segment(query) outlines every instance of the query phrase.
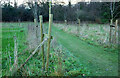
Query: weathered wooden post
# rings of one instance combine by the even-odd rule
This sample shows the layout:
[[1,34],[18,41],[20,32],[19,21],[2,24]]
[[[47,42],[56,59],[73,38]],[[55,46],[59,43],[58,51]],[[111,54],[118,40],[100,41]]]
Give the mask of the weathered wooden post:
[[51,36],[51,28],[52,24],[53,16],[51,13],[52,1],[53,0],[49,0],[49,25],[48,36],[48,40],[47,47],[48,45],[47,50],[47,59],[46,63],[47,61],[46,66],[46,72],[48,72],[49,59],[50,49]]
[[15,35],[14,37],[14,61],[15,71],[18,67],[18,63],[17,54],[18,49],[17,48],[17,39]]
[[117,32],[118,20],[116,20],[115,25],[115,43],[117,43]]
[[[52,0],[49,0],[49,14],[51,14],[52,6]],[[50,16],[49,15],[49,17],[50,17]]]
[[65,20],[65,24],[67,25],[67,20]]
[[61,76],[62,74],[62,62],[60,61],[62,61],[61,57],[62,59],[62,53],[61,55],[62,52],[61,47],[58,51],[58,61],[57,70],[58,76]]
[[79,24],[77,28],[77,32],[79,35],[79,31],[80,23],[80,19],[78,17],[78,22]]
[[[8,55],[9,55],[10,62],[9,66],[11,66],[11,60],[10,51],[8,51]],[[10,47],[10,43],[9,42],[8,47]]]
[[37,25],[36,23],[37,23],[36,19],[34,19],[34,24]]
[[46,71],[48,71],[49,60],[50,48],[51,36],[51,29],[53,18],[53,14],[48,15],[50,16],[49,19],[49,25],[48,36],[48,40],[47,47],[48,45],[47,50],[47,60],[46,67]]
[[[118,19],[118,51],[119,53],[120,51],[120,19]],[[120,62],[119,61],[118,66],[120,66]],[[118,72],[120,72],[120,69],[118,69]],[[120,76],[120,73],[117,75]],[[117,54],[119,55],[120,53]]]
[[[40,20],[40,25],[41,37],[41,44],[43,41],[44,37],[42,24],[43,23],[43,19],[42,15],[39,16]],[[44,51],[44,45],[41,46],[42,58],[42,65],[43,63],[42,67],[44,73],[45,68],[45,64]]]
[[38,22],[36,18],[34,19],[34,23],[35,27],[34,25],[35,28],[33,29],[35,29],[37,42],[38,44]]
[[118,48],[120,52],[120,19],[118,19]]
[[37,25],[37,22],[35,18],[34,21],[34,25],[33,29],[35,29]]
[[112,29],[111,25],[113,25],[113,19],[111,19],[110,28],[109,40],[110,44],[112,41]]
[[80,19],[78,19],[79,27],[80,25]]

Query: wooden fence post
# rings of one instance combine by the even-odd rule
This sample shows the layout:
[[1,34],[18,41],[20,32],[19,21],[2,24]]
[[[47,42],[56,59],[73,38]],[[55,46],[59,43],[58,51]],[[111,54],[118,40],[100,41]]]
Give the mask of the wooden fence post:
[[52,0],[49,0],[49,14],[51,14],[52,2]]
[[120,19],[118,19],[118,49],[120,52]]
[[36,25],[36,21],[37,22],[35,18],[34,20],[34,24]]
[[80,23],[80,19],[78,19],[78,22],[79,24],[77,28],[77,32],[79,35],[79,31]]
[[80,19],[78,19],[79,27],[80,25]]
[[117,32],[118,20],[116,20],[115,25],[115,43],[117,43]]
[[[112,40],[112,27],[110,26],[110,30],[109,39],[110,44]],[[114,25],[113,24],[113,19],[111,19],[111,21],[110,25]]]
[[[120,53],[120,19],[118,19],[118,56]],[[118,66],[120,66],[120,62],[118,62]],[[118,72],[120,72],[120,69],[118,69]],[[120,73],[117,75],[120,76]],[[119,56],[118,59],[120,59]]]
[[65,20],[65,24],[67,25],[67,20]]
[[47,50],[47,58],[46,69],[47,73],[48,71],[49,60],[50,48],[51,36],[51,29],[53,18],[53,14],[48,15],[50,16],[49,21],[49,26],[48,35],[49,39],[48,37],[48,42],[47,47],[48,45]]
[[[118,19],[118,51],[119,53],[120,51],[120,19]],[[118,62],[118,66],[120,66],[120,62]],[[120,72],[120,69],[118,69],[118,72]],[[120,73],[117,75],[120,76]],[[120,53],[117,54],[119,55]],[[118,59],[120,59],[119,57]]]
[[[42,43],[44,38],[43,31],[43,26],[42,28],[43,24],[42,26],[43,20],[43,19],[42,15],[39,16],[40,20],[40,25],[41,37],[41,41]],[[42,62],[43,66],[42,64],[43,73],[45,69],[45,65],[44,52],[44,45],[41,46],[42,58]]]
[[61,57],[62,59],[62,53],[61,55],[62,51],[61,48],[59,48],[58,53],[58,59],[57,72],[58,76],[61,76],[62,74],[62,62],[60,61],[62,61]]
[[18,49],[17,48],[17,39],[15,35],[14,37],[14,61],[15,71],[18,67],[18,63],[17,54]]
[[38,37],[39,39],[38,32],[38,22],[36,18],[34,20],[35,29],[37,42],[38,44]]

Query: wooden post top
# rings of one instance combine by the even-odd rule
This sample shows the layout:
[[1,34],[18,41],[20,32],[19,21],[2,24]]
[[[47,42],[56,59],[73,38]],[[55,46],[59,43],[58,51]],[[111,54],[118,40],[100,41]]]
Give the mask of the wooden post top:
[[120,28],[120,19],[118,19],[118,25]]

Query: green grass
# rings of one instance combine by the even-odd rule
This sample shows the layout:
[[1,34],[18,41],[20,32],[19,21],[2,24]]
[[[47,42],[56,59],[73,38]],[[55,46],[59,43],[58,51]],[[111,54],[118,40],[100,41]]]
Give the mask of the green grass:
[[[81,39],[95,45],[101,45],[105,47],[110,47],[111,49],[111,46],[109,42],[109,25],[105,24],[80,24],[83,26],[78,27],[78,25],[71,25],[59,24],[54,25],[58,27],[61,29],[66,32],[71,34],[76,35]],[[113,28],[112,37],[113,38],[112,45],[113,48],[117,48],[118,47],[117,43],[114,42],[115,40],[114,32],[115,34],[115,28]],[[77,32],[77,28],[79,28],[79,32]],[[117,39],[116,40],[118,41],[118,36],[116,36]]]
[[[74,28],[73,29],[73,31],[77,30],[73,27],[70,27],[65,32],[64,28],[58,27],[55,23],[52,27],[52,34],[54,39],[52,41],[51,46],[50,57],[49,72],[45,74],[48,76],[83,76],[81,75],[90,76],[114,76],[118,75],[118,65],[117,67],[118,61],[118,54],[117,56],[118,51],[116,49],[112,49],[98,45],[93,45],[97,43],[93,41],[91,41],[91,38],[96,37],[92,34],[91,37],[89,33],[85,33],[86,35],[89,34],[88,37],[90,38],[89,40],[85,39],[85,40],[78,37],[74,34],[69,32],[72,31],[72,29],[70,28]],[[29,57],[33,50],[33,49],[26,50],[25,52],[23,51],[27,48],[28,48],[27,42],[27,38],[28,32],[27,28],[28,24],[30,25],[34,25],[33,24],[28,22],[24,23],[21,23],[20,27],[18,23],[3,23],[2,32],[2,75],[4,76],[8,76],[10,73],[10,69],[13,65],[14,61],[14,40],[13,36],[15,36],[15,32],[16,33],[18,44],[18,67],[25,62],[25,60]],[[18,75],[27,76],[42,76],[42,64],[41,53],[39,56],[38,51],[27,63],[21,70],[23,71],[20,73],[18,73]],[[45,33],[47,33],[48,27],[48,23],[43,24]],[[88,31],[92,33],[96,32],[95,30],[94,30],[92,31]],[[92,24],[90,24],[91,28],[92,26],[95,27]],[[11,56],[11,64],[10,61],[10,57],[8,56]],[[46,53],[46,46],[45,48],[45,55]],[[104,32],[102,28],[100,30]],[[61,24],[59,25],[64,25],[62,24]],[[101,36],[100,34],[99,38]]]
[[[14,70],[14,66],[13,68],[14,60],[14,36],[18,37],[17,38],[17,42],[18,46],[17,45],[18,49],[18,67],[25,62],[25,61],[30,55],[31,50],[29,50],[29,49],[24,52],[25,49],[28,48],[27,43],[26,45],[27,41],[27,38],[26,40],[27,36],[27,25],[30,24],[29,22],[27,23],[21,23],[21,25],[20,27],[18,23],[3,23],[2,26],[2,75],[5,76],[10,76],[11,74],[10,69],[13,67],[12,73]],[[27,66],[32,69],[29,69],[32,70],[34,68],[36,67],[34,65],[30,66],[32,62],[32,64],[35,64],[35,61],[34,58],[31,62],[31,63],[28,62]],[[26,72],[28,68],[26,67],[24,70],[23,68],[24,72],[22,72],[22,75],[25,76],[26,74],[25,70]],[[33,70],[34,71],[37,71],[37,68]],[[39,61],[38,59],[37,61]],[[31,72],[33,71],[31,71],[29,71]]]
[[[18,48],[18,54],[28,46],[24,45],[24,44],[26,41],[26,36],[25,32],[26,34],[25,28],[19,27],[15,24],[17,23],[13,24],[11,24],[11,22],[9,27],[9,23],[3,23],[2,26],[2,72],[3,76],[7,74],[8,74],[8,72],[13,65],[14,61],[14,36],[18,37],[17,38]],[[23,30],[23,32],[20,31]]]
[[[26,50],[24,53],[24,51],[27,47],[28,49],[27,40],[27,32],[28,34],[27,25],[29,24],[33,24],[28,22],[29,23],[21,23],[21,25],[20,27],[18,23],[3,23],[2,26],[2,49],[2,75],[4,76],[8,76],[12,75],[10,71],[10,67],[11,69],[14,63],[14,38],[13,38],[16,34],[18,45],[18,67],[25,62],[25,60],[29,57],[33,50],[33,49]],[[49,72],[45,74],[48,76],[78,76],[82,76],[83,74],[88,75],[89,75],[89,70],[77,61],[76,57],[73,56],[71,52],[70,52],[64,47],[63,46],[60,50],[62,51],[61,55],[63,56],[59,57],[60,58],[62,59],[58,62],[58,51],[60,46],[59,45],[61,44],[51,44],[57,47],[51,47],[50,57]],[[38,51],[27,63],[21,70],[21,74],[20,72],[17,72],[17,75],[28,76],[42,76],[42,64],[41,53],[39,56]],[[61,65],[60,67],[59,63],[60,61]],[[44,25],[48,26],[48,24],[46,24]],[[46,52],[46,47],[45,49],[45,54]],[[61,68],[62,65],[62,70],[60,70]],[[57,40],[56,43],[58,43]],[[13,70],[14,72],[14,67]],[[72,74],[71,72],[72,70]],[[62,73],[59,73],[60,72]]]
[[86,42],[82,40],[81,40],[77,37],[71,34],[65,32],[61,29],[60,29],[57,27],[53,26],[52,28],[52,32],[55,37],[57,38],[58,42],[68,49],[79,61],[79,63],[83,64],[85,66],[91,71],[91,74],[89,75],[94,76],[117,76],[118,74],[118,57],[117,53],[119,52],[116,52],[117,50],[113,52],[109,51],[106,51],[107,47],[105,50],[105,48],[100,46],[96,46],[89,44]]
[[0,77],[2,77],[2,23],[0,23]]

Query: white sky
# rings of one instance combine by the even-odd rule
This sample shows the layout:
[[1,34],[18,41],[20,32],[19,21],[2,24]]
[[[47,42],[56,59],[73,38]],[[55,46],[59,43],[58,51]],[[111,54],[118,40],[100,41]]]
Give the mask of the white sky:
[[[27,0],[15,0],[18,2],[18,6],[19,5],[25,2],[25,1],[29,1]],[[81,1],[82,0],[71,0],[71,3],[74,4]],[[69,4],[68,3],[69,0],[58,0],[56,1],[65,2],[65,4]],[[14,2],[14,0],[9,0],[12,2]],[[83,0],[86,1],[90,1],[88,0]],[[51,1],[55,1],[57,0],[53,0]]]
[[[81,1],[83,2],[84,1],[84,2],[88,2],[92,0],[71,0],[71,2],[73,4],[77,3],[77,2],[81,2]],[[20,4],[27,2],[28,0],[16,0],[19,6]],[[54,1],[64,2],[65,4],[68,4],[68,2],[69,0],[52,0],[53,3]],[[9,1],[14,3],[15,0],[5,0],[5,1]],[[107,1],[107,2],[114,1],[114,0],[103,0],[103,1]],[[94,0],[94,1],[100,1],[100,0]],[[115,1],[120,1],[120,0],[115,0]],[[41,1],[41,0],[38,0]],[[1,1],[1,0],[0,0]],[[3,1],[4,1],[4,0]],[[29,0],[30,1],[30,0]],[[33,1],[33,0],[32,0]],[[34,0],[35,1],[35,0]],[[44,0],[43,0],[44,1]],[[46,0],[47,1],[47,0]]]

